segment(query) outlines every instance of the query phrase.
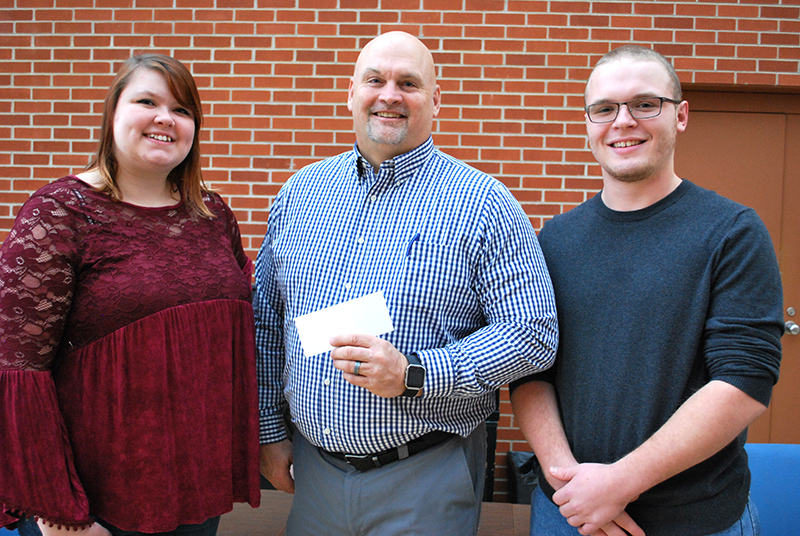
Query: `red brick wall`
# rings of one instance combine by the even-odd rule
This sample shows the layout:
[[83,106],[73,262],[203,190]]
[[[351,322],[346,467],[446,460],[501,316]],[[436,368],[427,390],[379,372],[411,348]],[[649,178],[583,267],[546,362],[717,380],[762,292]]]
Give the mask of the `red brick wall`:
[[[683,83],[719,86],[768,86],[800,92],[800,4],[795,0],[671,2],[656,1],[388,0],[0,0],[0,239],[4,238],[20,205],[33,190],[52,179],[82,169],[95,145],[103,96],[119,64],[132,53],[145,50],[169,53],[184,62],[196,76],[206,115],[203,143],[205,178],[225,195],[239,218],[247,250],[254,258],[264,233],[270,201],[287,177],[306,164],[351,148],[354,141],[351,119],[345,105],[349,77],[359,49],[372,37],[387,30],[401,29],[420,36],[435,54],[444,104],[433,135],[438,147],[499,178],[510,187],[538,230],[543,220],[587,199],[599,187],[598,170],[586,148],[581,106],[584,83],[594,62],[613,46],[633,42],[652,46],[674,60]],[[513,423],[507,391],[503,393],[498,452],[528,448]],[[505,455],[499,454],[496,499],[505,498]]]

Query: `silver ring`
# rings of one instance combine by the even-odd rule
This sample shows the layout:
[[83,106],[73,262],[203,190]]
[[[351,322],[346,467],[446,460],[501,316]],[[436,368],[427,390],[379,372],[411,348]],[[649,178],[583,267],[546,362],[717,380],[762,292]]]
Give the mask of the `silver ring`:
[[362,363],[361,361],[355,361],[354,370],[354,375],[359,375],[360,368]]

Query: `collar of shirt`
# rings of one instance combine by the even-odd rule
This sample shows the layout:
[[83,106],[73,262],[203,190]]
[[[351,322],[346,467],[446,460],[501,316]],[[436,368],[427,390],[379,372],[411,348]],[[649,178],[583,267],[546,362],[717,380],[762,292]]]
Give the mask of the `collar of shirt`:
[[382,163],[376,176],[373,166],[362,156],[356,143],[354,147],[354,158],[359,182],[371,189],[376,183],[386,181],[390,184],[400,185],[413,176],[422,164],[427,160],[434,150],[434,145],[431,135],[425,142],[413,150],[395,157]]

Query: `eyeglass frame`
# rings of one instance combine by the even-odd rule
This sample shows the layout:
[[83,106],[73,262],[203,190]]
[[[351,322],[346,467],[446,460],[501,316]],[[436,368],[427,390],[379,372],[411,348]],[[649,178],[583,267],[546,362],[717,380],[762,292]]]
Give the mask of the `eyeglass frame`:
[[[590,105],[586,105],[584,109],[590,122],[597,124],[605,124],[614,122],[618,118],[619,112],[623,105],[628,109],[630,115],[635,119],[648,119],[658,117],[662,112],[664,102],[669,102],[678,105],[681,101],[665,97],[659,97],[653,96],[651,97],[642,97],[623,102],[607,102],[595,103]],[[638,101],[648,100],[649,99],[658,99],[660,102],[658,112],[652,116],[642,117],[636,117],[630,107],[628,103],[634,103]],[[606,105],[613,105],[617,107],[615,115],[612,119],[605,121],[593,121],[589,108],[593,106]]]

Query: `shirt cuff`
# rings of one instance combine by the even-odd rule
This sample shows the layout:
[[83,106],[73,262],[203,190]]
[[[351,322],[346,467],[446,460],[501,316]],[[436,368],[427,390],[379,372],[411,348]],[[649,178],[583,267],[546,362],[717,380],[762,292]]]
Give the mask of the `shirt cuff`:
[[283,418],[281,415],[263,414],[260,417],[260,423],[259,440],[260,444],[275,443],[289,438]]
[[454,391],[456,375],[448,351],[443,348],[429,350],[415,351],[425,369],[425,377],[422,398],[437,398],[450,396]]

